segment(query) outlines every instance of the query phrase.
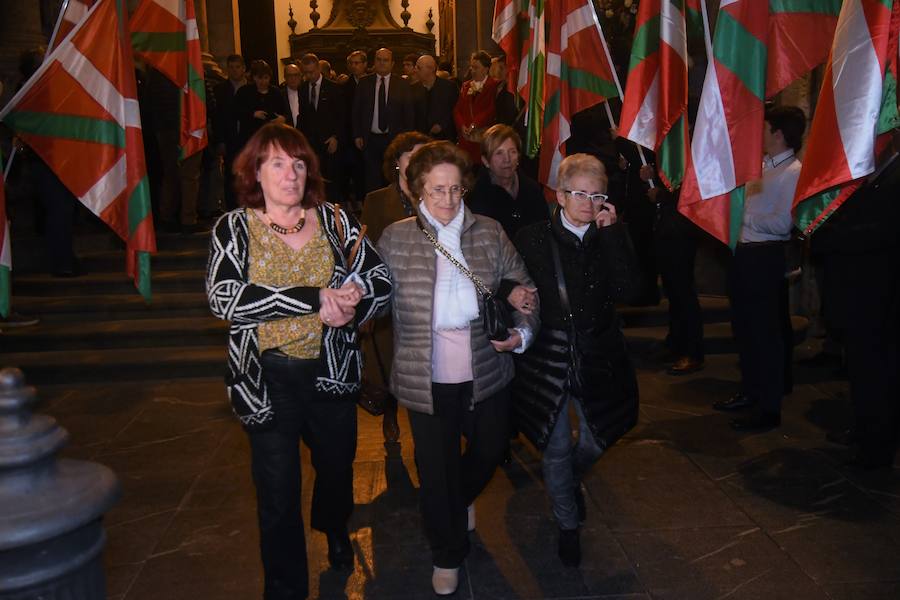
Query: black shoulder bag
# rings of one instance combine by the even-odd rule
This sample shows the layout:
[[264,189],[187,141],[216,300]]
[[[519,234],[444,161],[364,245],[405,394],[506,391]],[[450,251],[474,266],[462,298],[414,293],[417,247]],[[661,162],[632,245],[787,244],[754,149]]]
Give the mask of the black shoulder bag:
[[503,341],[510,337],[509,330],[512,326],[512,320],[504,303],[496,297],[481,279],[461,263],[445,248],[439,242],[424,226],[417,216],[417,225],[430,242],[441,254],[473,283],[477,291],[481,294],[483,303],[482,317],[484,330],[489,340],[498,341]]

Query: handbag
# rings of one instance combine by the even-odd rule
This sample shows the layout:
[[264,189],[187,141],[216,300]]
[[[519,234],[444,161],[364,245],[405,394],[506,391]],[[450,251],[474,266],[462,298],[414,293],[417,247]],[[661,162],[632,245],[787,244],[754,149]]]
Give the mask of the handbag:
[[[357,403],[360,407],[373,416],[381,416],[384,412],[388,394],[387,379],[379,351],[376,344],[374,335],[370,334],[373,347],[382,380],[382,384],[377,383],[362,374],[360,392]],[[349,270],[358,253],[366,232],[367,226],[362,224],[359,235],[347,258],[347,265]],[[334,203],[334,216],[337,234],[342,248],[345,244],[345,234],[340,213],[340,204]]]
[[417,225],[433,246],[453,265],[471,281],[482,298],[483,309],[482,314],[483,328],[489,340],[498,341],[504,341],[510,337],[509,330],[513,325],[511,317],[505,303],[496,297],[487,285],[476,275],[459,261],[445,248],[439,242],[424,226],[418,216]]

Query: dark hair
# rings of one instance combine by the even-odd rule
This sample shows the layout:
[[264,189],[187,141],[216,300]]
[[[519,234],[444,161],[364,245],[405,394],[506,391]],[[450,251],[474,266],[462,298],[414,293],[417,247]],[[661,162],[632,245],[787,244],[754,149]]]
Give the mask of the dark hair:
[[359,50],[355,50],[347,56],[347,63],[355,56],[360,56],[366,64],[368,61],[368,57],[365,51]]
[[804,112],[799,107],[793,106],[776,106],[766,110],[765,116],[765,120],[768,124],[770,132],[781,131],[787,145],[791,147],[795,152],[799,152],[802,147],[803,140],[803,136],[806,126],[806,118]]
[[472,184],[472,178],[469,159],[467,153],[451,142],[443,141],[434,141],[423,146],[413,153],[406,171],[408,187],[414,199],[421,199],[425,178],[435,166],[442,164],[451,164],[457,166],[461,174],[462,184],[465,188],[470,188]]
[[226,64],[239,62],[246,67],[245,61],[242,55],[238,54],[229,54],[226,59]]
[[313,53],[307,53],[302,56],[300,60],[300,64],[305,65],[314,63],[318,65],[319,63],[319,58]]
[[260,167],[274,149],[280,149],[289,155],[304,162],[307,170],[304,194],[301,204],[304,208],[312,208],[322,203],[325,198],[324,181],[320,172],[318,158],[303,134],[295,128],[280,123],[269,123],[260,128],[248,141],[233,163],[234,183],[236,193],[242,206],[259,209],[265,205],[265,199],[256,174]]
[[417,145],[426,144],[432,141],[430,137],[417,131],[410,131],[398,134],[388,146],[385,151],[382,168],[386,180],[393,182],[397,182],[397,173],[396,169],[400,157],[405,153],[410,151]]
[[453,67],[451,62],[447,60],[444,60],[439,62],[438,69],[441,70],[447,71],[448,73],[451,72]]
[[254,60],[251,64],[250,69],[251,77],[261,77],[267,75],[271,78],[274,75],[271,68],[266,61],[262,60]]
[[401,62],[410,62],[414,64],[415,64],[420,56],[419,54],[412,53],[408,53],[403,57],[403,61]]
[[491,57],[487,52],[483,50],[473,52],[470,56],[470,60],[476,60],[483,66],[487,68],[491,67]]

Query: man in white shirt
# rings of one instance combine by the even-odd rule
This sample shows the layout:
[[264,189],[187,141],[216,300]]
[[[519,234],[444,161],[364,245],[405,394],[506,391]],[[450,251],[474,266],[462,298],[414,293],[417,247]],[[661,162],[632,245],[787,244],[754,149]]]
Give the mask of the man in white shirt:
[[731,304],[733,330],[739,349],[741,376],[741,391],[730,399],[714,402],[714,408],[727,411],[751,408],[751,415],[732,420],[731,427],[739,431],[759,431],[780,426],[782,396],[791,390],[791,349],[793,341],[788,306],[788,286],[786,278],[786,244],[790,240],[793,223],[791,211],[794,194],[802,165],[796,154],[801,148],[806,119],[801,109],[791,106],[781,106],[766,110],[763,145],[765,153],[762,179],[747,184],[741,231],[729,274],[729,292]]
[[285,82],[283,92],[285,96],[286,104],[289,108],[290,114],[289,125],[299,129],[300,107],[299,88],[302,81],[302,75],[300,67],[292,63],[284,66],[284,74]]

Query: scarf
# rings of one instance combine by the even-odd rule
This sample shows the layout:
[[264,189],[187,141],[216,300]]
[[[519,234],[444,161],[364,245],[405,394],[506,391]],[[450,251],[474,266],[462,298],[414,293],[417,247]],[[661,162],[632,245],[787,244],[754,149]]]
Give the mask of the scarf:
[[[469,322],[479,316],[477,293],[474,284],[463,273],[447,260],[435,249],[437,258],[433,305],[433,329],[438,330],[464,329],[469,327]],[[461,233],[464,216],[464,206],[461,202],[459,211],[452,221],[446,225],[442,224],[429,213],[423,201],[419,206],[420,214],[436,229],[438,242],[457,260],[469,268],[461,250]]]

